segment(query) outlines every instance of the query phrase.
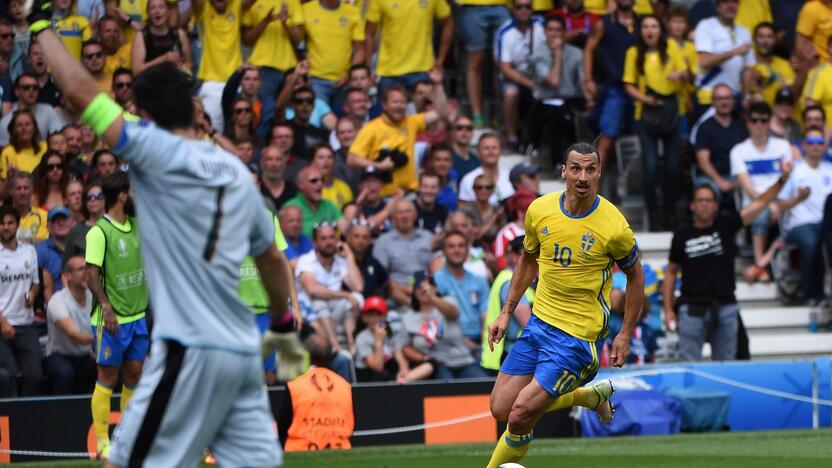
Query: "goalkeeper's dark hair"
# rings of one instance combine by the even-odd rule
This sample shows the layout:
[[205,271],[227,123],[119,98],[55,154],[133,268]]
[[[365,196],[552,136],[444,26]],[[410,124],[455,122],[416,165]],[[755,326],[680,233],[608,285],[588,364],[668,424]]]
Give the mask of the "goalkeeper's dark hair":
[[193,81],[191,77],[183,72],[174,63],[166,61],[147,68],[136,76],[133,81],[133,91],[137,109],[148,113],[157,126],[168,130],[179,129],[187,129],[193,127],[194,113],[192,101]]

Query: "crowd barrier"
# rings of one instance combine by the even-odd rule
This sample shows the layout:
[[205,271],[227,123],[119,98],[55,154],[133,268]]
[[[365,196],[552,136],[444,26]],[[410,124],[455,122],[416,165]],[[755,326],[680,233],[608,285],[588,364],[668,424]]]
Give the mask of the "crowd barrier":
[[[665,387],[704,387],[724,390],[732,394],[728,422],[731,430],[760,430],[832,426],[832,361],[825,357],[808,360],[649,366],[616,370],[603,370],[598,377],[609,377],[622,384],[642,381],[660,390]],[[395,444],[493,442],[504,427],[491,418],[488,403],[493,379],[467,381],[414,383],[406,385],[386,384],[357,384],[353,390],[355,421],[354,446]],[[0,399],[0,463],[58,458],[92,458],[95,446],[91,422],[89,396]],[[571,437],[580,435],[580,428],[567,409],[545,415],[536,430],[536,437]],[[269,390],[272,409],[279,409],[286,388],[276,387]],[[117,422],[120,414],[113,410],[110,421]],[[113,398],[113,409],[118,410],[118,398]]]

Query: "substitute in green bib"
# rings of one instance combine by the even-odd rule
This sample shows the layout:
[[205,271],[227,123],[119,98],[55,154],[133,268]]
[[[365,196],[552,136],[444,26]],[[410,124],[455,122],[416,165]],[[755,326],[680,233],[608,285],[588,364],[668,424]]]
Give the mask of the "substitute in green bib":
[[[271,385],[278,379],[282,381],[287,381],[304,371],[304,351],[297,333],[292,331],[279,334],[277,346],[278,350],[277,355],[271,346],[264,354],[264,361],[263,366],[267,384]],[[272,318],[269,312],[270,302],[253,257],[246,257],[240,265],[240,279],[238,289],[240,299],[253,310],[260,334],[264,335],[271,325]],[[277,217],[272,214],[275,230],[275,245],[279,252],[284,252],[288,247]]]
[[120,371],[123,383],[120,402],[121,412],[125,409],[141,376],[142,366],[149,350],[149,334],[145,316],[149,304],[148,290],[141,256],[138,227],[134,213],[129,181],[126,173],[116,172],[104,178],[101,185],[105,200],[106,215],[97,221],[86,235],[86,260],[89,277],[88,284],[95,300],[92,317],[92,324],[95,337],[94,346],[98,368],[97,382],[92,397],[91,408],[99,458],[108,456],[109,446],[109,418],[112,396]]

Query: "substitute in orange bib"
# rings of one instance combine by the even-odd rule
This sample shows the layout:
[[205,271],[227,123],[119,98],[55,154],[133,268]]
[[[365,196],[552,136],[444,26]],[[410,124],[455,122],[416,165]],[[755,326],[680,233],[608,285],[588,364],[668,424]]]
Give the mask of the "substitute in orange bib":
[[313,333],[302,342],[309,353],[312,366],[307,372],[287,383],[288,390],[278,415],[278,432],[286,452],[331,449],[351,449],[350,438],[354,428],[354,419],[351,386],[346,380],[326,367],[332,359],[333,352],[326,338],[321,334]]

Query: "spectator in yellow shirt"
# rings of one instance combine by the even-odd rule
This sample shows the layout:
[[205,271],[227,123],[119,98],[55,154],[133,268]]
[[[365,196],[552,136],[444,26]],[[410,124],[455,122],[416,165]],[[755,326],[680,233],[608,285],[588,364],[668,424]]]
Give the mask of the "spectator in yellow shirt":
[[[372,0],[369,4],[366,17],[365,46],[365,60],[369,63],[376,50],[376,34],[381,27],[376,74],[381,78],[378,84],[379,93],[383,95],[386,89],[394,83],[402,84],[410,92],[417,82],[429,79],[428,72],[432,70],[441,71],[453,41],[453,25],[450,8],[446,0]],[[434,60],[433,39],[433,30],[434,20],[440,20],[442,24],[438,54]],[[496,0],[503,3],[506,0]]]
[[795,74],[795,70],[789,61],[774,54],[774,50],[776,43],[776,30],[774,24],[767,22],[762,22],[755,27],[753,36],[756,58],[756,63],[752,68],[752,93],[761,95],[764,101],[770,106],[774,106],[775,98],[779,90],[785,88],[797,95],[805,81],[806,73]]
[[[389,175],[389,180],[382,189],[382,196],[389,196],[401,190],[415,190],[418,185],[416,174],[415,151],[414,147],[417,134],[428,126],[440,120],[444,115],[446,98],[442,83],[442,72],[435,69],[429,74],[435,84],[433,97],[434,109],[423,113],[407,116],[406,111],[408,99],[407,91],[402,85],[394,84],[387,88],[382,97],[382,115],[372,120],[362,127],[350,148],[348,156],[348,164],[354,168],[363,170],[368,167],[375,167],[378,171]],[[394,151],[406,156],[406,161],[392,157],[389,153]],[[397,166],[393,159],[398,159]],[[384,158],[382,153],[389,155]]]
[[17,210],[21,217],[18,232],[18,239],[25,242],[34,243],[47,239],[49,235],[47,228],[47,212],[41,208],[32,206],[31,201],[33,189],[33,179],[31,173],[20,171],[14,174],[10,179],[12,206]]
[[308,2],[303,5],[304,28],[307,50],[311,66],[309,72],[311,84],[317,98],[324,100],[331,108],[335,108],[338,90],[347,82],[350,65],[364,62],[364,24],[359,11],[355,6],[340,0],[318,0]]
[[91,38],[91,34],[89,21],[85,17],[74,14],[75,6],[75,0],[54,0],[53,4],[54,6],[52,22],[53,29],[61,39],[67,49],[76,59],[80,59],[81,49],[82,43]]
[[[266,136],[271,125],[280,119],[275,119],[276,106],[275,102],[287,72],[297,64],[295,49],[302,39],[303,13],[299,0],[256,0],[250,9],[244,8],[245,13],[242,19],[242,39],[244,44],[253,48],[248,60],[250,64],[260,67],[260,81],[259,98],[262,103],[261,116],[257,131],[259,135]],[[327,46],[336,47],[335,43]],[[223,37],[217,39],[225,41]]]
[[352,190],[348,184],[334,175],[335,163],[336,163],[335,154],[328,144],[322,143],[314,146],[311,151],[312,157],[311,164],[319,169],[323,178],[322,198],[333,202],[339,209],[343,210],[344,206],[352,202],[354,198]]
[[20,171],[32,173],[39,163],[48,146],[43,143],[32,112],[28,110],[19,110],[13,113],[9,126],[9,144],[0,153],[0,180],[5,180],[15,173]]
[[109,94],[112,90],[112,75],[107,75],[104,70],[105,59],[103,49],[101,45],[97,40],[93,40],[85,41],[82,47],[81,63],[87,71],[92,77],[101,92]]
[[806,2],[799,14],[796,26],[795,52],[807,65],[812,63],[817,56],[822,64],[829,60],[828,45],[829,39],[832,34],[832,0],[816,0]]
[[132,42],[122,42],[122,37],[119,22],[114,16],[104,16],[97,22],[97,38],[104,52],[104,74],[111,77],[117,68],[131,68],[131,56]]
[[[805,85],[803,92],[804,101],[807,107],[814,105],[818,105],[822,107],[825,113],[826,125],[828,128],[832,128],[832,64],[830,60],[826,60],[811,71]],[[832,36],[829,41],[832,46]]]

